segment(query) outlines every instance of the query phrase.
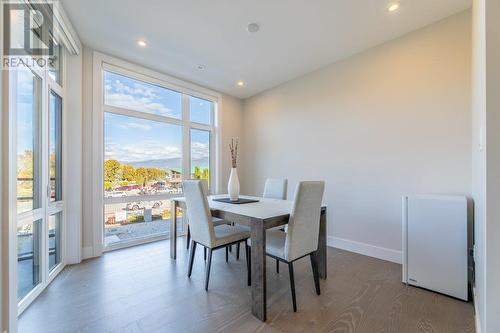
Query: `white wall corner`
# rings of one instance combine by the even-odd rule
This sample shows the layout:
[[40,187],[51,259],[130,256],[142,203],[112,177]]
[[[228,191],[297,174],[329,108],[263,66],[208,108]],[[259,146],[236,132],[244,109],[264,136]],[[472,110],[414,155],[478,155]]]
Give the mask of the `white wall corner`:
[[94,252],[94,250],[92,246],[82,247],[82,260],[90,259],[91,258],[95,257]]
[[331,236],[328,236],[327,243],[328,246],[364,255],[387,261],[393,262],[398,264],[402,264],[402,252],[397,250],[381,247],[373,245],[350,240],[340,238]]

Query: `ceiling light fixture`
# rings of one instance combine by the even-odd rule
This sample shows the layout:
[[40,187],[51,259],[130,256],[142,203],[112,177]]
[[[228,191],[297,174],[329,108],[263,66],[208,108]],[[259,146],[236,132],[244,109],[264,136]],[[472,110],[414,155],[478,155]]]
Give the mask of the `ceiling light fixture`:
[[395,3],[391,4],[388,8],[388,11],[391,12],[393,12],[399,9],[400,6],[399,3]]
[[239,87],[243,87],[245,85],[244,81],[241,81],[241,80],[237,82],[237,84]]
[[250,23],[247,27],[248,32],[253,33],[255,33],[259,31],[260,30],[260,26],[256,23]]
[[146,41],[141,39],[142,40],[138,40],[137,43],[140,47],[146,47],[147,45]]

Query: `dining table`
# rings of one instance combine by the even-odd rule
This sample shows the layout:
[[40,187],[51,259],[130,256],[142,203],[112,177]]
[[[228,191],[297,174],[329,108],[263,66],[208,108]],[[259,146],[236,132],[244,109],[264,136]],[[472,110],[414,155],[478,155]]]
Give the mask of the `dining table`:
[[[266,230],[288,224],[293,205],[293,201],[247,196],[240,196],[240,198],[256,200],[256,202],[242,204],[228,203],[213,200],[220,198],[227,198],[227,195],[212,195],[207,197],[212,216],[222,219],[228,222],[243,225],[250,227],[251,249],[251,298],[252,314],[262,321],[266,321],[267,313],[266,266]],[[327,235],[326,226],[327,206],[323,204],[321,208],[319,227],[317,258],[319,275],[322,280],[327,278]],[[185,197],[171,198],[171,212],[172,216],[170,228],[170,257],[175,260],[177,255],[177,227],[178,219],[177,208],[182,209],[184,214],[186,207]]]

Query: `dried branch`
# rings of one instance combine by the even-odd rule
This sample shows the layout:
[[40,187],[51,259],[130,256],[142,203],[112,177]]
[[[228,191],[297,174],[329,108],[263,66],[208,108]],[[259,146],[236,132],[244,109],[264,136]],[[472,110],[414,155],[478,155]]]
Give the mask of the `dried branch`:
[[234,140],[233,138],[230,143],[229,146],[231,154],[232,164],[232,168],[236,168],[237,167],[237,163],[238,145],[238,139]]

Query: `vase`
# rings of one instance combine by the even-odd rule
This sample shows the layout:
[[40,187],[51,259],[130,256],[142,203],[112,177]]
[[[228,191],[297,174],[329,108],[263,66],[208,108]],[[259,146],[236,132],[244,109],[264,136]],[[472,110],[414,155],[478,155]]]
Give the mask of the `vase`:
[[239,197],[240,186],[237,171],[237,169],[232,167],[228,184],[228,191],[229,197],[231,201],[237,201]]

